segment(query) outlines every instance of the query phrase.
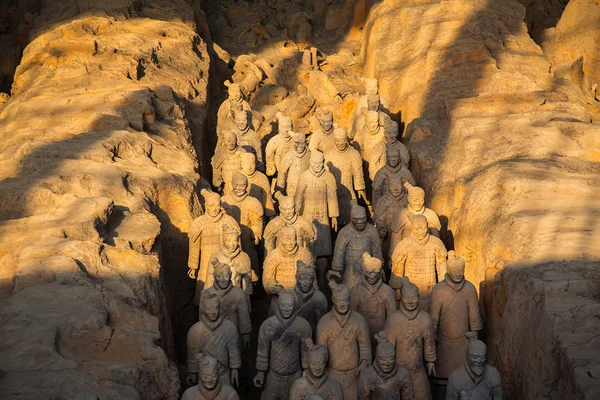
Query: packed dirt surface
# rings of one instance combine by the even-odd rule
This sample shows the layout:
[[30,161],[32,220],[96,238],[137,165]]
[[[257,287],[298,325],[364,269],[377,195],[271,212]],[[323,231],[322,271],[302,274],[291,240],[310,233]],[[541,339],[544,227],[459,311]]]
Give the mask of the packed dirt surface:
[[[170,314],[178,318],[179,312],[170,312],[168,288],[185,286],[186,237],[184,233],[201,209],[196,193],[199,181],[198,164],[191,137],[202,138],[206,106],[209,57],[204,44],[196,34],[193,10],[184,0],[114,1],[73,1],[45,2],[34,18],[34,28],[15,76],[11,97],[0,110],[0,268],[2,306],[0,312],[0,398],[58,398],[178,399],[180,387],[174,356]],[[173,256],[182,253],[183,268],[177,272]],[[183,281],[179,285],[170,276]]]

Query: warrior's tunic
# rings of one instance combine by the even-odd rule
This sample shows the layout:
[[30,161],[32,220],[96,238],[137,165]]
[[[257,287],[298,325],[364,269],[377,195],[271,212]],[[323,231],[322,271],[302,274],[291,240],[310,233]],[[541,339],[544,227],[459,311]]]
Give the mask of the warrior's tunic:
[[256,275],[253,274],[250,257],[238,247],[238,249],[232,253],[228,252],[226,249],[222,248],[211,256],[209,261],[207,283],[205,286],[206,288],[214,286],[214,279],[213,275],[214,269],[213,262],[216,262],[229,265],[232,273],[231,280],[233,285],[241,288],[245,290],[247,294],[252,294],[253,292],[252,282],[257,280]]
[[311,152],[317,150],[324,153],[331,149],[335,146],[334,142],[333,133],[333,126],[329,132],[325,132],[320,125],[317,130],[311,135],[310,139],[309,148]]
[[287,138],[280,134],[277,134],[268,141],[265,151],[266,161],[266,167],[267,173],[273,173],[279,171],[282,158],[287,152],[291,150],[293,142],[291,136]]
[[240,146],[231,151],[222,145],[216,151],[214,156],[212,157],[211,162],[213,174],[213,185],[215,188],[219,187],[224,182],[224,186],[223,190],[225,194],[231,193],[232,189],[232,181],[234,172],[241,171],[241,155],[247,152]]
[[[224,129],[223,123],[229,118],[233,116],[233,114],[231,111],[231,105],[234,101],[230,99],[226,99],[221,105],[218,110],[217,115],[217,126],[216,130],[219,137]],[[252,110],[248,102],[240,98],[241,99],[236,102],[241,103],[243,110],[247,112]]]
[[359,376],[358,385],[358,400],[414,400],[412,379],[410,373],[404,366],[397,364],[391,372],[386,373],[381,370],[375,361],[365,372]]
[[420,212],[415,210],[408,204],[405,210],[403,210],[403,218],[405,221],[402,234],[402,238],[409,237],[411,230],[411,223],[408,217],[411,213],[416,215],[420,214],[424,216],[427,220],[430,234],[434,236],[439,237],[439,232],[441,229],[441,223],[439,218],[436,212],[426,207],[423,207]]
[[[372,151],[371,158],[369,165],[369,175],[371,179],[374,179],[376,173],[386,165],[387,161],[387,149],[388,141],[384,140],[375,145]],[[403,144],[398,140],[392,144],[391,144],[400,154],[401,159],[400,164],[404,169],[408,170],[410,158],[410,153],[404,144]]]
[[309,169],[311,152],[306,148],[302,153],[298,154],[292,149],[283,155],[277,177],[277,190],[282,192],[291,197],[295,197],[296,190],[301,174]]
[[382,168],[378,170],[374,176],[373,183],[373,204],[376,206],[380,198],[389,193],[389,182],[397,181],[403,184],[408,182],[412,185],[415,185],[415,180],[411,172],[401,164],[395,167],[385,164]]
[[460,399],[460,393],[463,391],[469,395],[469,399],[482,400],[502,400],[502,391],[501,378],[499,372],[493,367],[486,364],[482,375],[478,377],[472,372],[468,365],[460,367],[451,373],[448,382],[446,393],[446,400],[456,400]]
[[241,130],[237,128],[232,131],[236,134],[238,142],[238,146],[242,148],[249,153],[254,153],[256,157],[256,169],[264,173],[265,169],[263,160],[262,149],[262,143],[256,132],[248,126],[245,130]]
[[303,394],[315,395],[328,400],[344,400],[342,385],[325,371],[324,375],[319,378],[314,377],[308,369],[306,376],[298,379],[291,386],[289,400],[304,400]]
[[273,201],[271,194],[271,187],[268,179],[266,175],[256,169],[252,175],[246,175],[248,182],[248,191],[250,196],[255,198],[260,201],[264,209],[264,215],[267,217],[271,217],[275,215],[275,211]]
[[298,245],[312,251],[313,246],[316,239],[316,230],[313,224],[306,218],[296,214],[292,220],[288,220],[280,216],[278,216],[271,220],[266,226],[264,232],[265,255],[267,255],[277,247],[277,235],[279,231],[285,227],[290,226],[295,228]]
[[250,315],[249,300],[248,296],[241,288],[231,285],[226,289],[221,289],[215,285],[206,290],[208,293],[217,295],[220,299],[220,314],[223,319],[233,322],[241,336],[252,332],[252,327]]
[[295,295],[295,314],[307,320],[311,326],[313,332],[316,332],[316,326],[319,321],[328,311],[328,305],[327,300],[324,294],[313,286],[308,293],[303,293],[296,284],[293,290],[293,294]]
[[387,233],[384,239],[382,245],[383,254],[385,254],[387,259],[391,258],[393,251],[402,238],[403,227],[406,223],[403,210],[407,205],[407,197],[404,192],[401,196],[395,197],[388,192],[375,203],[374,212],[374,218],[377,228],[386,227]]
[[183,394],[181,400],[240,400],[236,390],[232,387],[219,382],[216,387],[210,390],[207,389],[200,383],[187,389]]

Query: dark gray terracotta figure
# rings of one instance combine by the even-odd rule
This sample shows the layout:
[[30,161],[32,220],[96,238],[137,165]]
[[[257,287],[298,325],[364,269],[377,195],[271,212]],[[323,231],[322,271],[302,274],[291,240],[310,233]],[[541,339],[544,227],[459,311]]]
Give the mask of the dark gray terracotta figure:
[[221,381],[219,374],[219,366],[217,360],[213,357],[202,353],[198,353],[195,360],[200,383],[196,385],[189,387],[184,393],[181,399],[184,400],[239,400],[239,396],[234,388],[228,385],[224,385]]

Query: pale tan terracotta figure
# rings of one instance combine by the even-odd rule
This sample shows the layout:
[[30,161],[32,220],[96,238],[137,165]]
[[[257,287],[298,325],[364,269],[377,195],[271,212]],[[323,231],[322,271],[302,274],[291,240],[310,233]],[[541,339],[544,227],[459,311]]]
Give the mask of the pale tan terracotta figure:
[[196,279],[195,304],[199,304],[200,294],[206,283],[211,278],[208,274],[209,260],[212,254],[220,249],[224,232],[230,230],[239,233],[240,228],[236,220],[225,213],[221,206],[221,198],[219,194],[206,190],[202,190],[202,194],[205,200],[206,213],[193,221],[188,234],[189,240],[188,276],[192,279]]
[[321,110],[316,114],[319,122],[319,128],[311,135],[309,147],[311,152],[317,151],[326,152],[334,147],[333,130],[334,132],[333,119],[333,114],[327,110]]
[[202,291],[200,306],[202,310],[200,320],[191,327],[187,335],[187,363],[188,373],[186,381],[190,386],[197,382],[197,367],[196,356],[201,352],[214,357],[218,361],[219,376],[220,382],[225,385],[238,384],[238,370],[241,366],[241,356],[239,335],[236,326],[229,320],[223,319],[220,313],[220,300],[217,295]]
[[483,327],[479,310],[479,304],[477,292],[474,285],[464,278],[465,263],[464,259],[455,256],[454,251],[448,252],[447,271],[445,278],[434,287],[431,298],[430,312],[438,338],[437,347],[437,353],[436,370],[438,378],[448,378],[451,372],[465,364],[466,360],[466,352],[468,341],[465,335],[469,330],[477,334]]
[[356,199],[357,195],[366,201],[365,186],[362,164],[362,159],[359,152],[349,145],[346,129],[338,127],[333,131],[334,142],[334,146],[324,153],[325,162],[328,169],[335,178],[337,186],[337,191],[338,205],[340,213],[338,220],[339,226],[346,226],[350,221],[350,212],[352,200]]
[[414,398],[412,379],[410,372],[403,365],[396,363],[396,354],[395,345],[388,340],[386,331],[381,331],[373,337],[377,344],[374,363],[359,377],[358,388],[358,400],[413,400]]
[[[383,261],[381,245],[381,241],[377,230],[373,225],[367,222],[367,217],[366,210],[362,207],[357,205],[353,205],[351,213],[351,223],[341,229],[336,240],[334,255],[331,268],[336,275],[343,275],[343,281],[348,287],[352,288],[362,280],[363,276],[363,253],[367,253]],[[334,274],[330,272],[330,276]]]
[[301,174],[308,170],[310,165],[310,158],[311,152],[308,150],[305,135],[301,133],[292,133],[292,141],[293,139],[292,149],[283,155],[277,177],[277,190],[282,192],[289,196],[295,196],[297,185]]
[[278,134],[273,137],[268,141],[265,152],[266,164],[266,174],[269,176],[273,176],[280,170],[281,160],[286,153],[291,150],[293,146],[292,133],[292,119],[277,112],[278,125]]
[[406,367],[411,374],[413,384],[414,398],[418,400],[431,400],[431,391],[427,375],[435,375],[435,364],[436,359],[435,336],[432,320],[428,313],[419,308],[419,292],[417,286],[411,283],[407,277],[401,279],[402,297],[399,309],[386,320],[385,329],[389,341],[395,345],[396,351],[396,362]]
[[[365,94],[359,98],[356,108],[359,112],[363,109],[368,108],[368,102],[367,100],[370,95],[379,95],[378,82],[376,78],[361,78],[361,80],[365,85]],[[385,111],[389,109],[389,104],[386,99],[380,96],[380,108]]]
[[405,213],[404,211],[408,203],[407,198],[406,190],[402,182],[397,176],[389,181],[387,193],[376,202],[374,209],[374,220],[380,236],[383,240],[382,246],[383,252],[387,259],[390,259],[395,248],[402,238],[402,229],[406,223]]
[[217,360],[213,357],[202,353],[198,353],[195,360],[200,383],[190,387],[183,393],[182,400],[239,400],[239,396],[234,388],[221,382],[219,375],[219,366]]
[[316,276],[315,266],[310,263],[307,264],[298,259],[296,273],[296,284],[292,291],[295,297],[295,311],[297,315],[307,320],[311,326],[313,332],[316,332],[316,326],[321,317],[327,313],[328,309],[328,304],[325,295],[316,286],[315,278]]
[[213,275],[215,284],[205,291],[211,295],[216,295],[220,300],[220,314],[221,318],[233,322],[243,340],[244,349],[249,349],[250,345],[250,336],[252,329],[250,314],[249,297],[243,289],[232,284],[232,272],[229,265],[217,262],[214,265],[214,270]]
[[374,111],[368,111],[366,115],[366,121],[364,126],[357,130],[354,139],[354,143],[356,147],[360,152],[364,162],[365,175],[368,175],[369,168],[375,146],[380,142],[385,140],[383,121],[380,121],[379,114]]
[[368,326],[363,316],[351,310],[350,303],[350,289],[344,284],[339,285],[330,280],[330,286],[332,290],[333,309],[322,318],[317,325],[316,340],[318,344],[327,345],[330,355],[328,370],[330,376],[336,379],[342,384],[345,400],[355,400],[357,396],[357,379],[360,374],[365,372],[372,360],[370,337]]
[[232,179],[232,193],[228,194],[223,197],[223,206],[228,215],[232,216],[239,224],[241,229],[241,239],[242,249],[247,253],[251,260],[253,271],[257,272],[259,267],[258,260],[258,255],[256,247],[262,238],[263,222],[263,207],[259,200],[249,196],[248,189],[248,180],[245,175],[239,172],[235,172]]
[[411,219],[411,236],[401,240],[397,245],[392,256],[392,274],[389,285],[398,290],[401,276],[409,276],[414,283],[419,289],[419,305],[422,310],[428,312],[433,288],[437,282],[442,280],[446,273],[446,262],[447,252],[443,243],[436,237],[429,234],[427,220],[423,215],[413,215]]
[[278,233],[278,240],[277,247],[269,253],[264,262],[262,280],[265,291],[269,294],[273,295],[273,300],[271,304],[271,315],[276,309],[276,305],[277,297],[280,292],[293,289],[296,285],[297,262],[301,261],[306,264],[312,264],[314,261],[312,254],[306,249],[298,245],[295,228],[287,226],[281,229]]
[[316,239],[316,230],[314,225],[307,219],[296,212],[295,202],[293,197],[287,196],[283,196],[280,192],[276,192],[276,197],[279,203],[279,207],[280,215],[271,220],[265,228],[264,235],[265,255],[267,255],[277,247],[277,235],[280,230],[287,226],[293,227],[296,232],[296,236],[299,246],[304,247],[312,253],[313,246]]
[[265,216],[269,219],[275,216],[275,211],[271,191],[271,187],[267,176],[263,173],[256,170],[256,156],[252,153],[242,154],[242,171],[248,180],[248,191],[250,196],[255,198],[260,201],[263,207]]
[[306,367],[306,349],[303,340],[312,338],[312,331],[308,322],[294,313],[295,304],[294,295],[289,292],[280,293],[276,314],[265,320],[260,328],[258,336],[258,345],[256,363],[257,374],[253,381],[256,387],[264,387],[261,396],[261,400],[288,400],[290,388],[294,381],[301,377],[301,369]]
[[402,144],[398,138],[399,132],[398,124],[394,121],[389,122],[391,123],[385,125],[384,128],[385,141],[379,142],[374,148],[372,154],[372,158],[370,162],[369,173],[371,179],[374,179],[375,175],[387,162],[386,149],[389,146],[397,150],[400,156],[400,163],[408,170],[410,159],[410,153],[404,144]]
[[[425,206],[425,194],[422,188],[405,183],[405,187],[408,189],[408,197],[407,216],[414,214],[423,215],[427,220],[430,234],[439,238],[440,237],[441,223],[437,214],[432,210],[426,207]],[[409,236],[411,224],[411,219],[407,217],[406,224],[404,227],[403,238]]]
[[223,146],[218,147],[211,161],[213,173],[213,187],[218,190],[223,189],[224,194],[228,194],[232,191],[231,186],[234,172],[241,170],[241,157],[246,151],[239,146],[237,136],[232,131],[225,131],[223,134]]
[[453,400],[465,398],[473,400],[503,400],[502,387],[500,374],[493,366],[486,364],[487,352],[487,348],[485,344],[477,339],[474,333],[468,332],[466,336],[468,340],[466,363],[451,373],[448,382],[446,394],[446,400]]
[[414,186],[415,180],[411,172],[402,164],[400,154],[397,148],[387,144],[385,148],[387,162],[382,168],[378,170],[373,179],[373,197],[372,197],[374,206],[377,207],[378,200],[387,193],[389,192],[389,182],[394,180],[403,183],[403,184],[407,182]]
[[244,100],[240,85],[226,81],[224,85],[228,87],[228,99],[223,102],[219,108],[217,115],[217,131],[218,135],[222,134],[223,130],[223,124],[228,118],[232,117],[231,109],[233,104],[236,103],[240,105],[242,110],[249,112],[251,109],[247,101]]
[[236,127],[233,131],[236,134],[239,147],[243,148],[247,152],[255,154],[257,163],[256,162],[256,167],[259,171],[264,172],[265,168],[263,160],[262,143],[257,133],[250,126],[248,115],[249,113],[241,112],[234,115],[234,119]]
[[242,288],[250,296],[253,292],[253,283],[257,281],[257,277],[252,270],[250,257],[241,249],[240,230],[227,229],[223,231],[221,245],[218,251],[212,254],[209,260],[207,272],[207,281],[205,288],[213,287],[214,281],[213,276],[215,263],[227,264],[230,268],[232,272],[232,285]]
[[379,114],[379,118],[382,122],[382,126],[386,128],[395,122],[391,120],[390,116],[386,112],[382,111],[381,107],[380,98],[379,94],[367,94],[366,97],[366,108],[362,108],[359,112],[356,113],[356,117],[351,136],[354,139],[355,133],[363,129],[366,123],[366,117],[369,111],[377,112]]
[[[385,322],[390,315],[396,311],[396,300],[395,291],[388,285],[383,282],[382,260],[374,257],[371,257],[369,253],[363,253],[363,276],[361,282],[351,289],[351,309],[363,315],[368,325],[370,332],[379,332],[384,329]],[[377,344],[375,337],[371,334],[371,340],[373,350]]]
[[289,400],[297,400],[310,399],[309,395],[318,396],[323,399],[332,400],[344,400],[342,384],[327,373],[327,363],[330,356],[326,345],[315,345],[311,339],[305,339],[305,343],[308,350],[308,368],[305,376],[298,379],[293,383],[290,392]]

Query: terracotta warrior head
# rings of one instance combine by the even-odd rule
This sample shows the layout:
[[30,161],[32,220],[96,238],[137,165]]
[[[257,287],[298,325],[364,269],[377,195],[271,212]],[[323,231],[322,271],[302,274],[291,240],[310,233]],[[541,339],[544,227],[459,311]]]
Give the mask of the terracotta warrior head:
[[386,144],[386,161],[389,166],[393,168],[395,168],[400,164],[401,160],[401,156],[400,152],[396,147],[391,144],[387,143],[389,144]]
[[234,119],[236,113],[244,112],[245,113],[247,111],[244,111],[242,102],[232,102],[230,105],[230,110],[233,117]]
[[468,332],[464,335],[468,338],[467,357],[467,363],[471,371],[477,375],[477,376],[481,376],[483,373],[485,368],[487,353],[487,349],[486,345],[482,341],[478,340],[473,332]]
[[334,281],[330,279],[329,284],[332,291],[333,309],[338,313],[342,315],[347,314],[350,310],[350,290],[348,286],[344,284],[338,284]]
[[307,147],[306,138],[306,137],[303,133],[299,132],[292,132],[293,148],[296,154],[303,154]]
[[366,115],[366,125],[369,131],[373,132],[377,131],[380,125],[379,122],[379,113],[375,111],[368,111]]
[[281,135],[286,138],[289,138],[292,132],[292,121],[290,117],[285,116],[281,113],[280,112],[276,114],[276,116],[278,120],[278,130]]
[[345,129],[341,127],[336,127],[334,130],[333,134],[334,142],[336,148],[341,151],[345,150],[348,146],[348,137],[346,129]]
[[238,146],[237,136],[236,136],[235,132],[229,131],[224,131],[223,134],[223,141],[224,147],[228,150],[232,151],[236,149]]
[[389,122],[391,123],[386,124],[385,130],[384,133],[386,138],[386,142],[394,144],[398,139],[399,129],[397,122],[393,121]]
[[205,202],[205,210],[208,215],[212,217],[215,217],[220,214],[222,209],[221,206],[221,198],[219,194],[214,192],[209,191],[205,189],[201,190],[201,194],[204,198]]
[[425,204],[425,191],[421,188],[416,186],[412,186],[407,184],[408,190],[408,202],[411,208],[418,212],[419,212],[424,208]]
[[315,173],[320,173],[324,168],[324,158],[323,153],[317,150],[315,150],[311,152],[310,161],[309,166],[310,164],[310,169]]
[[456,256],[455,251],[452,250],[448,252],[447,271],[448,275],[453,282],[457,283],[464,281],[465,261],[463,258]]
[[427,219],[424,215],[418,214],[413,214],[409,217],[411,224],[411,232],[412,236],[418,240],[424,240],[429,233],[428,228],[428,223]]
[[249,176],[253,175],[256,170],[256,157],[254,153],[244,153],[241,157],[241,162],[242,170],[245,175]]
[[397,178],[395,179],[390,179],[388,185],[388,190],[391,195],[395,198],[397,199],[403,196],[405,192],[405,188],[401,181],[401,179]]
[[277,198],[279,202],[279,208],[280,214],[282,218],[288,221],[292,221],[296,215],[295,202],[294,198],[290,196],[279,195]]
[[415,311],[419,306],[419,298],[418,287],[411,282],[408,277],[404,276],[401,280],[402,280],[401,294],[401,300],[402,304],[406,310],[411,311]]
[[224,85],[228,87],[228,98],[234,102],[241,102],[242,98],[242,93],[241,88],[239,84],[233,83],[226,81]]
[[246,112],[239,112],[235,113],[234,118],[235,126],[241,131],[247,130],[245,129],[248,128],[248,113]]
[[281,228],[277,235],[278,241],[277,240],[278,245],[284,250],[289,253],[294,251],[298,245],[297,244],[297,239],[296,230],[290,226],[285,227]]
[[365,84],[365,90],[367,95],[373,94],[377,94],[378,92],[378,82],[376,78],[362,78],[362,79]]
[[220,316],[220,299],[217,294],[206,292],[208,291],[202,291],[200,302],[200,307],[203,312],[203,315],[211,321],[214,322],[218,320]]
[[331,111],[325,110],[320,110],[317,114],[318,119],[320,123],[320,125],[323,131],[328,132],[332,130],[333,126],[333,115]]
[[370,111],[378,111],[380,107],[380,95],[377,93],[373,94],[368,94],[367,97],[367,110]]
[[215,284],[219,289],[224,290],[228,288],[231,284],[232,273],[229,264],[222,263],[218,262],[213,262],[214,271],[213,274]]
[[377,340],[376,354],[375,361],[382,372],[389,373],[393,370],[396,365],[396,352],[395,345],[388,340],[386,331],[381,331],[373,337]]
[[357,231],[362,231],[366,228],[367,224],[367,216],[365,208],[354,203],[351,208],[351,222],[354,227]]
[[382,266],[382,262],[378,258],[372,257],[369,253],[365,252],[362,256],[363,262],[363,272],[365,281],[370,285],[374,285],[378,283],[382,278],[382,271],[381,273]]
[[227,253],[232,254],[236,252],[240,247],[240,233],[233,229],[228,229],[223,232],[222,241],[222,246]]
[[290,291],[283,291],[285,292],[280,292],[278,300],[278,310],[281,317],[285,319],[289,319],[293,316],[295,304],[295,298],[294,294]]
[[313,287],[315,279],[315,265],[307,264],[300,260],[297,261],[296,281],[296,285],[302,293],[306,293],[310,292]]
[[219,381],[219,377],[218,364],[216,359],[209,355],[207,355],[200,353],[195,357],[198,361],[198,373],[200,382],[205,389],[210,390],[214,389],[218,385]]
[[328,350],[326,345],[315,345],[311,338],[302,339],[308,349],[308,359],[309,367],[308,365],[309,372],[312,376],[318,379],[322,377],[325,374],[329,355]]
[[247,193],[248,181],[247,177],[239,171],[235,171],[233,175],[232,182],[233,193],[237,196],[240,197],[246,194]]

